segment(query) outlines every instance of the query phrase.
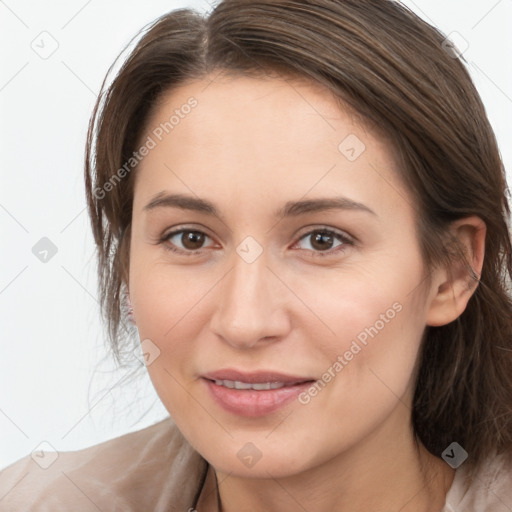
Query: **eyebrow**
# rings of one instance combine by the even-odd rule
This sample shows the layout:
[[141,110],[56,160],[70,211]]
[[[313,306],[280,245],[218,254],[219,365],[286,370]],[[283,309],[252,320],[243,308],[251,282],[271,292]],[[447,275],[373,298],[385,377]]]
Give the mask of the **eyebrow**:
[[[331,197],[315,199],[294,201],[288,201],[280,208],[273,213],[277,217],[296,217],[304,214],[334,210],[352,210],[366,212],[376,216],[374,211],[364,204],[357,202],[345,197]],[[183,194],[168,194],[164,192],[160,192],[154,196],[150,202],[142,210],[149,211],[162,207],[172,207],[187,210],[197,211],[208,215],[221,217],[220,212],[214,204],[207,200],[192,196]]]

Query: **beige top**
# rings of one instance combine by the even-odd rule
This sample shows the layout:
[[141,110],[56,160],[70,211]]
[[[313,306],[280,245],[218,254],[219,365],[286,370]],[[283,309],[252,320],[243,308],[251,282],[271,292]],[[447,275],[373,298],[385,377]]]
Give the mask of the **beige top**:
[[[168,418],[149,427],[82,450],[59,453],[57,458],[50,452],[36,452],[21,459],[0,471],[0,512],[47,512],[51,511],[96,512],[193,512],[220,512],[215,473],[212,468],[188,443],[171,419]],[[501,457],[490,460],[481,467],[471,487],[466,485],[464,465],[457,469],[442,512],[512,512],[512,467]]]

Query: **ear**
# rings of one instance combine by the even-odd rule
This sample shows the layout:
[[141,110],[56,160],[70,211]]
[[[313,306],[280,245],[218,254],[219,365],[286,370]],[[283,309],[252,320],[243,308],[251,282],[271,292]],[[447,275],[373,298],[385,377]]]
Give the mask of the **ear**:
[[[427,314],[427,326],[440,326],[448,324],[460,316],[466,308],[467,304],[477,287],[479,282],[472,277],[467,265],[464,261],[457,260],[452,262],[448,268],[438,268],[433,277],[432,297]],[[455,221],[450,227],[450,232],[459,242],[464,250],[467,261],[480,280],[484,258],[485,246],[486,226],[483,220],[475,215]]]
[[135,316],[134,318],[133,308],[130,299],[129,292],[128,292],[126,297],[126,301],[127,313],[128,322],[133,325],[136,325]]

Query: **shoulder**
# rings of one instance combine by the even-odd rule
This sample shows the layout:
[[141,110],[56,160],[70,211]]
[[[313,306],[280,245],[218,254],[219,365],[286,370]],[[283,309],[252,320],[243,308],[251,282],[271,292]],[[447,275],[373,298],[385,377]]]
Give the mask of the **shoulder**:
[[447,501],[444,511],[449,512],[510,512],[512,508],[512,454],[502,454],[489,457],[477,470],[472,479],[468,478],[463,466],[456,471],[454,481],[447,497]]
[[[147,428],[80,450],[69,452],[60,452],[51,464],[41,464],[37,456],[28,455],[0,471],[0,509],[5,512],[24,511],[42,512],[59,510],[92,511],[104,510],[129,512],[143,510],[161,511],[178,510],[187,510],[198,494],[208,464],[188,443],[171,419],[168,418]],[[41,461],[49,454],[40,453]]]

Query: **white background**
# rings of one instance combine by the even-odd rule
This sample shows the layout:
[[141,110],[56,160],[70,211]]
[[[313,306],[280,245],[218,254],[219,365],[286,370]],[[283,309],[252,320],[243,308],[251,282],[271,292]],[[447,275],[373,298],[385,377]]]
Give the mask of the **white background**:
[[[97,0],[48,1],[0,0],[0,45],[3,50],[0,71],[1,144],[0,230],[0,468],[30,453],[44,440],[60,451],[83,448],[154,423],[167,415],[146,375],[131,384],[123,381],[128,372],[117,370],[106,354],[97,301],[94,249],[86,212],[83,182],[83,159],[87,124],[104,75],[121,50],[143,26],[171,9],[191,6],[203,11],[211,9],[206,0],[101,1]],[[512,0],[419,0],[402,2],[447,34],[457,32],[453,39],[458,44],[461,36],[470,44],[464,55],[494,127],[508,173],[512,168],[512,64]],[[44,30],[58,42],[58,50],[44,60],[30,46]],[[31,249],[42,237],[48,237],[59,250],[46,264],[38,260]]]

